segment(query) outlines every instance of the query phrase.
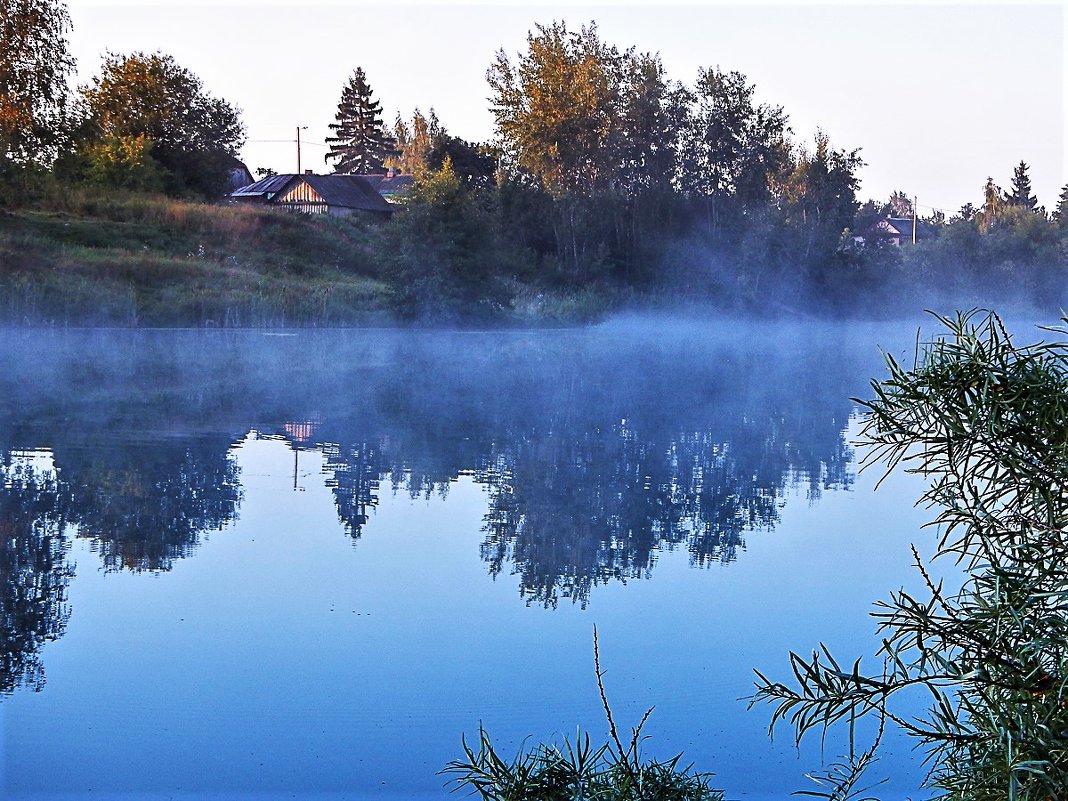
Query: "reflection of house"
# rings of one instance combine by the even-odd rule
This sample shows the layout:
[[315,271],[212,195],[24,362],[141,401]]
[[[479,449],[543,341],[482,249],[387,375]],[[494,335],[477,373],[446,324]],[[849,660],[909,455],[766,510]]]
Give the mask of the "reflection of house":
[[285,436],[293,442],[295,446],[307,445],[313,438],[320,424],[320,420],[316,418],[296,421],[289,421],[283,424],[283,429]]
[[870,226],[861,233],[853,237],[857,245],[863,246],[867,244],[879,244],[897,247],[914,242],[914,224],[915,226],[915,242],[921,241],[933,238],[935,234],[932,226],[924,221],[910,217],[887,217]]
[[410,175],[398,175],[390,173],[379,175],[314,175],[309,171],[302,175],[291,174],[271,176],[236,190],[228,196],[232,200],[241,203],[266,204],[289,210],[315,214],[322,213],[338,216],[348,216],[355,213],[370,214],[389,217],[395,210],[392,204],[411,187],[413,180]]

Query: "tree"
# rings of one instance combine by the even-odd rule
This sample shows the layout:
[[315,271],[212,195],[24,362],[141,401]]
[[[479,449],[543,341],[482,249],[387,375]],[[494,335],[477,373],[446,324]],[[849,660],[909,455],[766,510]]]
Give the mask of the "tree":
[[897,190],[891,194],[889,202],[891,210],[891,214],[896,217],[911,217],[914,212],[912,201],[903,191]]
[[1023,208],[1032,211],[1036,209],[1037,203],[1037,198],[1031,194],[1032,189],[1029,174],[1029,166],[1022,160],[1015,169],[1011,190],[1005,193],[1004,200],[1009,205]]
[[1058,200],[1058,204],[1053,214],[1053,219],[1061,230],[1068,230],[1068,183],[1062,189],[1061,193]]
[[499,316],[508,301],[507,280],[510,251],[503,246],[485,197],[475,189],[466,185],[454,172],[447,158],[443,167],[420,178],[407,198],[406,213],[396,215],[385,232],[389,266],[388,277],[395,311],[405,318],[444,321],[481,318],[487,320]]
[[335,122],[329,126],[335,135],[325,140],[331,149],[325,157],[327,161],[336,161],[333,172],[344,174],[367,174],[383,171],[385,159],[393,153],[394,142],[384,130],[381,103],[372,99],[373,94],[362,68],[357,67],[342,91]]
[[859,154],[859,150],[847,151],[833,148],[826,133],[819,131],[815,138],[815,151],[810,153],[803,149],[799,150],[792,170],[777,188],[781,195],[780,201],[787,215],[787,220],[801,236],[801,252],[808,263],[822,265],[834,254],[844,231],[853,223],[858,206],[855,193],[860,183],[856,173],[864,163]]
[[154,143],[143,135],[135,136],[111,136],[86,146],[82,153],[84,161],[84,177],[88,182],[102,186],[145,192],[163,191],[163,176],[160,168],[151,155]]
[[683,190],[695,196],[708,198],[712,225],[718,223],[718,210],[728,198],[735,200],[740,208],[753,208],[765,204],[771,197],[769,186],[771,177],[786,165],[789,153],[786,139],[789,129],[783,108],[754,102],[755,86],[748,83],[744,75],[735,71],[727,72],[718,69],[701,69],[692,94],[692,107],[681,135],[680,154],[680,184]]
[[386,165],[405,173],[421,176],[429,169],[438,169],[441,165],[430,166],[430,154],[438,138],[445,133],[432,107],[428,116],[424,116],[417,107],[413,113],[410,125],[398,114],[394,127],[394,154],[386,161]]
[[[882,644],[879,669],[864,670],[861,661],[839,662],[822,645],[810,658],[790,654],[796,687],[772,681],[760,674],[756,699],[774,704],[773,722],[790,721],[798,737],[843,721],[852,733],[857,718],[874,717],[882,725],[897,725],[926,749],[931,770],[926,783],[948,801],[1044,801],[1062,797],[1068,781],[1068,626],[1063,599],[1068,593],[1068,564],[1063,557],[1068,529],[1068,496],[1062,491],[1068,480],[1068,347],[1063,340],[1017,347],[995,314],[979,318],[971,313],[941,319],[947,335],[928,343],[915,367],[908,370],[889,358],[890,378],[874,385],[863,439],[873,448],[868,459],[925,476],[933,483],[920,501],[938,509],[938,554],[964,567],[963,585],[950,592],[917,557],[916,563],[926,590],[915,594],[900,589],[876,607]],[[827,798],[842,798],[875,753],[874,749],[854,759]],[[927,714],[918,717],[897,707],[898,697],[915,692],[931,703]]]
[[448,161],[455,175],[467,185],[487,189],[494,185],[497,169],[497,158],[495,153],[489,146],[471,143],[442,131],[435,138],[432,147],[427,155],[428,165],[431,170],[441,170]]
[[576,33],[559,21],[528,34],[527,49],[514,66],[502,49],[487,72],[498,139],[509,169],[529,174],[554,196],[586,196],[606,186],[615,173],[616,161],[612,146],[619,125],[621,58],[617,49],[601,42],[594,23]]
[[67,80],[74,70],[75,63],[68,51],[67,35],[71,26],[66,4],[59,0],[0,0],[0,103],[0,175],[13,164],[48,164],[54,157],[66,127],[69,92]]
[[209,196],[225,192],[228,168],[244,140],[244,130],[236,107],[207,93],[200,78],[176,62],[173,57],[159,52],[150,54],[140,52],[124,55],[108,52],[99,76],[82,91],[87,110],[90,145],[113,138],[143,138],[151,143],[151,157],[167,172],[166,187],[173,193],[191,192]]
[[1003,214],[1006,204],[1005,198],[1006,194],[993,181],[989,176],[983,190],[984,196],[984,202],[976,217],[978,230],[984,234],[997,224]]

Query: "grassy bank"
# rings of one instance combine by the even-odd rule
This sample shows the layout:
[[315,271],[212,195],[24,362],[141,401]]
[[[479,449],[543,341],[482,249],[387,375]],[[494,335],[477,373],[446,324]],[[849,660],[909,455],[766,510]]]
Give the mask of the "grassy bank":
[[[141,194],[118,194],[71,188],[34,207],[0,212],[0,325],[206,326],[221,327],[386,325],[394,321],[396,276],[391,284],[391,252],[396,246],[397,232],[381,222],[298,215],[260,207],[216,205]],[[512,279],[507,282],[507,301],[489,317],[496,324],[544,325],[569,324],[595,319],[613,304],[611,293],[592,288],[553,290]]]
[[5,323],[74,325],[331,325],[364,323],[387,319],[388,293],[374,259],[374,231],[360,220],[316,219],[257,208],[218,206],[152,196],[73,193],[43,209],[4,213],[0,221],[0,318]]

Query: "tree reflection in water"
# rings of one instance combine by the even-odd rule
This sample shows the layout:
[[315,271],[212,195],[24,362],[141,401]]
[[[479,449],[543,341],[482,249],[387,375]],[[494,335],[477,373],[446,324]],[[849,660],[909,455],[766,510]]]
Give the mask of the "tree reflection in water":
[[[553,608],[564,598],[585,607],[595,586],[651,576],[661,551],[685,549],[696,567],[736,560],[749,532],[775,526],[787,489],[802,486],[811,498],[830,486],[849,486],[851,455],[843,436],[850,412],[849,395],[861,392],[878,353],[846,348],[840,335],[714,335],[692,328],[624,338],[605,331],[465,336],[403,332],[308,333],[286,338],[190,332],[28,335],[0,356],[0,453],[5,453],[0,484],[0,609],[3,615],[0,691],[43,684],[40,645],[61,635],[67,620],[66,588],[72,576],[66,531],[88,540],[108,570],[162,571],[192,554],[204,532],[220,529],[236,517],[242,494],[232,446],[251,430],[275,432],[299,449],[321,448],[339,519],[354,542],[362,536],[383,491],[445,495],[458,476],[471,476],[488,494],[480,552],[492,577],[515,576],[524,601]],[[51,449],[56,473],[36,474],[9,454],[32,445]]]
[[64,632],[70,612],[66,602],[67,589],[75,568],[68,560],[69,544],[64,536],[64,510],[66,499],[53,474],[36,470],[30,462],[6,452],[0,456],[0,695],[23,686],[38,692],[44,685],[46,675],[38,653],[45,642],[59,638]]
[[235,517],[240,494],[237,464],[229,453],[230,441],[213,438],[183,439],[154,443],[149,447],[100,447],[57,454],[57,465],[71,489],[70,521],[78,526],[78,536],[89,539],[108,570],[158,571],[171,569],[175,560],[190,556],[205,531],[218,530]]

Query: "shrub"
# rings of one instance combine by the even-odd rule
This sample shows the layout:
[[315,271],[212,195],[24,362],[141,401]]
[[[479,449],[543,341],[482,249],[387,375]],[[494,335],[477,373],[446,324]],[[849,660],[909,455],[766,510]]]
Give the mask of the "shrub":
[[[930,477],[932,484],[921,500],[937,510],[938,558],[952,558],[966,569],[962,588],[951,593],[915,556],[926,590],[919,596],[900,590],[875,607],[882,641],[879,670],[863,671],[860,661],[841,663],[823,646],[809,658],[792,653],[793,687],[759,675],[755,699],[775,705],[772,722],[789,721],[799,741],[807,733],[866,716],[897,726],[916,739],[931,765],[927,785],[953,801],[1045,801],[1063,797],[1068,778],[1068,565],[1065,555],[1068,500],[1068,348],[1064,341],[1017,347],[997,316],[969,313],[940,319],[949,334],[926,345],[915,367],[908,370],[889,357],[890,379],[875,384],[863,439],[872,447],[867,463],[881,463]],[[844,799],[873,752],[854,758],[823,797]],[[926,714],[917,719],[902,713],[899,696],[919,691],[932,701]]]

